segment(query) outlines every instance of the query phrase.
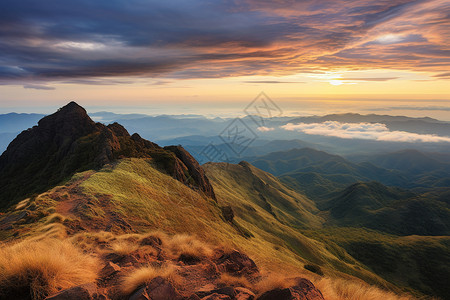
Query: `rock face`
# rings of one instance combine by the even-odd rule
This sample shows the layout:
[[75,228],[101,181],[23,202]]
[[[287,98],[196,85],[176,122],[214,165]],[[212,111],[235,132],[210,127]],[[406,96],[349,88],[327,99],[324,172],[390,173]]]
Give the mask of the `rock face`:
[[[191,156],[189,152],[184,149],[181,145],[176,146],[168,146],[163,149],[173,152],[180,161],[186,166],[189,173],[196,186],[203,192],[208,196],[216,200],[213,188],[208,179],[204,171],[196,160]],[[189,184],[189,178],[186,178],[187,184]]]
[[220,271],[229,273],[235,276],[252,275],[250,274],[258,273],[259,271],[254,261],[249,258],[246,254],[234,250],[230,253],[227,253],[222,255],[219,259],[217,265]]
[[149,282],[148,285],[139,289],[130,296],[129,300],[147,299],[156,300],[180,300],[183,298],[172,284],[168,280],[161,277],[156,277]]
[[308,280],[303,278],[297,278],[294,286],[288,288],[271,290],[266,292],[259,297],[258,296],[258,300],[324,300],[322,293]]
[[16,137],[0,157],[0,210],[5,208],[30,195],[43,192],[69,178],[74,173],[90,169],[97,169],[119,158],[127,157],[152,158],[161,168],[165,172],[191,187],[202,191],[208,196],[215,199],[214,192],[200,165],[189,153],[179,146],[164,149],[153,143],[142,138],[137,134],[130,135],[124,127],[116,123],[107,126],[93,121],[87,114],[86,110],[74,102],[70,102],[55,113],[45,117],[39,121],[37,126],[24,131]]

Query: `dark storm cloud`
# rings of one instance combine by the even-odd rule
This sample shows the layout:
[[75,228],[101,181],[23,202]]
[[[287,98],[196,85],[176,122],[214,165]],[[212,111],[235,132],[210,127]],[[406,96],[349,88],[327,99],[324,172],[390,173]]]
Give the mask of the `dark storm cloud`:
[[[272,73],[283,74],[299,72],[304,69],[346,67],[358,66],[362,68],[393,67],[439,71],[447,64],[450,54],[443,37],[448,36],[448,17],[450,8],[445,1],[377,1],[359,0],[350,2],[341,0],[333,1],[206,1],[199,0],[181,1],[111,0],[86,1],[48,0],[44,1],[24,0],[19,1],[3,0],[0,4],[0,80],[13,81],[22,79],[52,81],[61,80],[77,82],[85,81],[96,82],[95,78],[126,76],[187,78],[202,77],[220,77]],[[390,34],[402,35],[396,43],[385,43],[386,39],[377,40],[377,35]],[[412,22],[405,26],[405,20]]]

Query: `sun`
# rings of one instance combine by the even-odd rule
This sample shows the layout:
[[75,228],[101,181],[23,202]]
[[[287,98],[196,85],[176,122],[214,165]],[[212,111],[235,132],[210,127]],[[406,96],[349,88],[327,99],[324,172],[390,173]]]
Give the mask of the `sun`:
[[333,85],[338,86],[343,84],[343,82],[339,80],[330,80],[329,83]]

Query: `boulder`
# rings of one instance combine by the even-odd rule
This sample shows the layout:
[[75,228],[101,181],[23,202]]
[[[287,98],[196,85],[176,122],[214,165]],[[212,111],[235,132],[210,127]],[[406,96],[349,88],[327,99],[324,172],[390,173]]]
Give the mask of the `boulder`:
[[97,288],[96,284],[92,283],[87,283],[67,289],[61,291],[56,294],[50,296],[45,299],[48,300],[71,300],[75,299],[80,300],[88,300],[107,299],[104,295],[99,294]]
[[221,256],[218,260],[217,264],[219,271],[229,273],[237,276],[254,274],[259,272],[258,268],[254,262],[246,255],[240,252],[234,250],[230,253],[226,253]]
[[134,292],[129,296],[128,300],[151,300],[147,292],[147,290],[145,286],[140,288]]
[[266,292],[259,297],[258,296],[258,300],[324,300],[322,293],[308,280],[303,278],[295,278],[295,284],[291,287],[282,289],[280,288],[274,289]]
[[142,287],[134,292],[128,299],[131,300],[178,300],[183,298],[172,284],[168,280],[161,277],[156,277],[149,282],[145,287]]
[[232,298],[227,295],[219,294],[215,293],[210,295],[209,295],[205,297],[201,298],[201,300],[231,300]]
[[107,262],[107,264],[102,269],[100,272],[100,276],[104,279],[110,277],[121,270],[121,268],[116,264],[112,262]]
[[237,294],[235,298],[237,300],[251,300],[255,299],[255,294],[251,291],[245,288],[241,287],[234,288],[236,289]]

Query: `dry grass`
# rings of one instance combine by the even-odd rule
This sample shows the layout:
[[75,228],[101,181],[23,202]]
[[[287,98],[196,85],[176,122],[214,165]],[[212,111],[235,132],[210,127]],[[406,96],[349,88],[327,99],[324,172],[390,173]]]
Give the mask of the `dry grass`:
[[227,273],[223,273],[218,280],[218,283],[223,285],[226,286],[243,287],[250,288],[252,285],[248,280],[247,278],[240,276],[239,277],[233,276]]
[[16,296],[21,295],[35,299],[42,299],[58,290],[85,283],[96,281],[100,263],[97,258],[83,253],[74,246],[70,242],[53,239],[48,239],[41,241],[23,241],[19,243],[6,245],[0,248],[0,298],[5,299],[12,299],[12,295]]
[[51,238],[54,239],[58,239],[62,240],[62,239],[66,238],[67,234],[65,226],[59,223],[51,223],[37,228],[32,238],[29,239],[32,241],[40,241]]
[[176,235],[170,238],[165,240],[166,245],[171,254],[175,257],[182,255],[201,258],[207,257],[211,257],[214,252],[211,246],[193,236],[185,234],[179,234],[181,235]]
[[28,199],[25,199],[21,201],[16,205],[15,209],[18,210],[25,208],[29,203],[30,202],[30,198],[26,198]]
[[[301,275],[300,277],[307,277],[307,279],[311,280],[317,289],[321,291],[325,299],[330,300],[402,300],[412,300],[416,298],[409,295],[399,295],[365,283],[362,281],[357,279],[353,280],[347,280],[335,278],[314,276],[305,276]],[[253,284],[252,287],[259,295],[267,291],[279,288],[287,288],[292,286],[295,284],[294,277],[276,273],[271,273],[265,275],[261,280]]]
[[314,281],[315,286],[321,291],[325,299],[330,300],[377,300],[381,299],[386,300],[412,300],[416,298],[406,295],[398,295],[367,284],[361,281],[356,280],[352,281],[334,278],[325,277]]
[[111,243],[111,251],[116,254],[125,256],[135,251],[139,248],[139,245],[126,240],[116,240]]
[[177,285],[182,285],[182,278],[177,274],[175,265],[168,265],[161,267],[155,267],[151,266],[140,268],[135,270],[124,278],[121,286],[121,290],[124,295],[128,295],[140,287],[148,283],[153,279],[157,277],[162,277],[168,279],[172,284]]
[[54,213],[49,216],[48,216],[46,221],[45,224],[58,223],[63,223],[66,219],[66,217],[58,213]]
[[254,290],[261,294],[267,291],[280,288],[286,288],[292,286],[293,283],[292,280],[287,279],[286,276],[279,274],[271,274],[264,276],[260,281],[256,282],[253,286]]

